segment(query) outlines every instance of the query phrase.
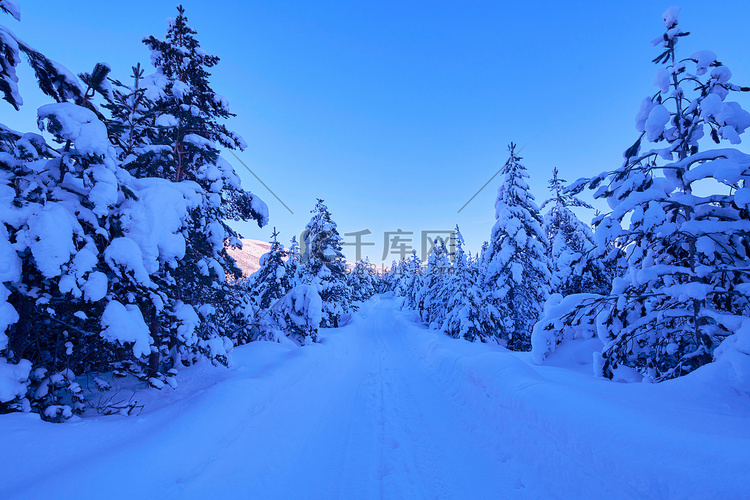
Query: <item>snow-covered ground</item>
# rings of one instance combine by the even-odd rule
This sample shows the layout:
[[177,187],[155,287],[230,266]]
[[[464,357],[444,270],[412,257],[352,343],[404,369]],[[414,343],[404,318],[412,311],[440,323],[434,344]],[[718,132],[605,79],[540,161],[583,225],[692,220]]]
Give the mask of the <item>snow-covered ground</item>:
[[[413,313],[399,311],[397,299],[381,296],[368,301],[347,327],[322,331],[320,344],[299,348],[261,341],[234,350],[231,370],[201,364],[180,372],[178,388],[163,395],[150,388],[137,396],[147,406],[139,416],[85,418],[62,424],[45,423],[33,414],[0,415],[0,498],[478,498],[750,498],[747,466],[750,461],[750,396],[721,388],[720,372],[700,370],[684,378],[659,384],[621,384],[592,378],[589,370],[530,365],[529,354],[510,353],[499,347],[449,339],[410,320]],[[560,364],[590,363],[582,343],[572,351],[555,353]]]

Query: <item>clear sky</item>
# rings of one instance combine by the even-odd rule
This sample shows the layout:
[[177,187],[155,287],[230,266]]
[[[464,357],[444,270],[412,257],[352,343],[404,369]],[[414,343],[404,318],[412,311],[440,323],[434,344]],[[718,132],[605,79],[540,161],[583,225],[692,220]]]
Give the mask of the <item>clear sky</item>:
[[[660,15],[670,4],[651,1],[481,2],[375,2],[186,0],[182,3],[204,49],[222,59],[211,79],[215,91],[227,97],[237,117],[227,124],[245,138],[249,147],[238,155],[295,214],[291,214],[229,154],[225,155],[242,175],[245,187],[260,195],[270,207],[270,227],[240,226],[244,237],[267,240],[274,225],[285,242],[303,229],[317,197],[324,198],[342,234],[367,229],[373,232],[362,240],[376,244],[362,249],[376,263],[382,262],[385,231],[413,231],[414,247],[420,249],[420,231],[450,229],[459,223],[470,250],[477,251],[489,236],[494,220],[494,201],[502,176],[498,176],[459,213],[460,208],[503,166],[509,141],[517,142],[530,174],[532,191],[540,203],[547,196],[546,183],[555,165],[568,181],[620,166],[622,152],[637,138],[633,120],[643,97],[652,94],[656,66],[649,61],[659,53],[649,42],[664,31]],[[22,23],[4,15],[2,22],[30,44],[75,72],[89,71],[98,60],[109,63],[116,78],[126,78],[135,62],[149,67],[149,53],[140,40],[145,36],[166,34],[166,18],[176,16],[175,1],[20,0]],[[712,49],[733,72],[735,84],[750,85],[750,39],[747,35],[750,1],[683,1],[680,26],[693,34],[680,42],[685,57],[700,49]],[[21,90],[26,103],[19,114],[6,105],[0,108],[0,121],[27,131],[35,128],[35,108],[46,102],[34,89],[29,71],[21,71]],[[346,247],[349,259],[354,256],[353,247]]]

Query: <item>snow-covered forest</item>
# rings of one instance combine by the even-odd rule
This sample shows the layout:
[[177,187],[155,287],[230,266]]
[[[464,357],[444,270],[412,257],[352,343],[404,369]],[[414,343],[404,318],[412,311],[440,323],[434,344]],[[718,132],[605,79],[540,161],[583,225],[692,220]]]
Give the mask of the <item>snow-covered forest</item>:
[[[678,7],[664,11],[662,33],[653,40],[654,90],[633,113],[636,131],[611,169],[569,182],[564,171],[551,171],[548,199],[536,201],[519,146],[510,141],[496,188],[495,220],[479,253],[469,251],[458,225],[452,238],[436,240],[425,263],[415,252],[381,270],[367,259],[347,263],[335,215],[338,210],[317,197],[305,228],[277,228],[256,273],[245,277],[227,250],[242,245],[234,221],[274,227],[259,186],[242,186],[231,152],[246,149],[245,139],[233,131],[229,103],[212,84],[211,71],[221,60],[205,51],[181,6],[162,32],[142,39],[152,65],[121,68],[102,62],[78,76],[0,25],[0,83],[6,115],[35,112],[39,129],[16,131],[0,123],[0,430],[0,496],[7,498],[130,496],[180,497],[331,498],[740,498],[750,496],[745,470],[750,448],[750,155],[741,149],[750,116],[735,99],[750,88],[734,82],[721,56],[707,50],[684,54]],[[34,111],[23,106],[24,91],[36,86],[50,101]],[[0,0],[0,9],[7,20],[22,21],[17,0]],[[20,65],[31,67],[36,81],[17,78]],[[609,207],[586,220],[595,199]]]

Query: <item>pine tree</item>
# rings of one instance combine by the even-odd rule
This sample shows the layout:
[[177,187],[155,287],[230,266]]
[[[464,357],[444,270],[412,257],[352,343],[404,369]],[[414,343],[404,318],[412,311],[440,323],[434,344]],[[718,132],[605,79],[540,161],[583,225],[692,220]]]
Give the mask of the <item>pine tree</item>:
[[301,257],[300,254],[299,245],[297,241],[296,236],[293,236],[290,243],[290,246],[287,252],[288,256],[287,263],[290,269],[295,270],[289,276],[296,276],[296,272],[300,262]]
[[442,329],[446,334],[454,338],[463,338],[472,342],[478,340],[484,341],[492,335],[492,326],[484,302],[484,295],[479,285],[480,277],[478,263],[463,250],[464,240],[457,225],[456,230],[456,248],[454,260],[454,272],[450,275],[445,294],[447,298],[445,306],[446,314]]
[[595,257],[594,251],[595,245],[593,232],[589,226],[580,221],[571,208],[578,207],[591,209],[592,207],[566,191],[566,181],[558,177],[558,169],[554,168],[552,178],[549,183],[549,189],[555,195],[543,203],[541,209],[550,206],[549,210],[544,216],[545,232],[549,243],[548,252],[551,275],[550,289],[552,293],[558,293],[564,296],[576,293],[608,293],[612,277],[607,273],[607,269],[603,262]]
[[402,273],[405,260],[401,260],[397,262],[394,260],[382,278],[382,293],[389,292],[396,292],[399,284],[399,280]]
[[378,277],[373,265],[366,259],[357,261],[349,273],[347,281],[348,286],[351,291],[351,295],[352,307],[358,307],[357,303],[361,303],[366,301],[376,293],[376,286],[378,286]]
[[[119,255],[113,250],[118,243],[113,227],[118,225],[116,209],[131,192],[113,156],[100,115],[90,100],[98,93],[106,93],[104,83],[109,70],[106,65],[97,64],[93,72],[79,75],[86,88],[74,101],[43,105],[38,111],[40,128],[51,133],[59,147],[48,146],[40,137],[36,142],[39,147],[29,158],[30,148],[25,147],[20,159],[33,161],[15,171],[17,185],[35,185],[35,193],[30,198],[18,190],[16,201],[23,223],[16,225],[14,239],[27,245],[27,249],[20,252],[23,270],[20,282],[13,285],[13,299],[20,314],[12,336],[14,354],[31,360],[35,368],[31,388],[35,393],[30,405],[51,421],[59,421],[84,410],[82,391],[74,379],[77,374],[108,367],[114,353],[138,357],[148,352],[148,339],[132,339],[132,352],[120,334],[107,326],[105,318],[115,299],[108,291],[108,282],[113,276]],[[27,168],[34,163],[47,165],[39,170]],[[133,313],[133,330],[138,330],[137,313]]]
[[278,330],[301,346],[317,342],[318,338],[318,330],[324,321],[324,303],[315,285],[311,284],[298,283],[273,306],[270,313]]
[[278,242],[277,238],[278,234],[275,228],[272,237],[271,246],[268,252],[262,256],[259,263],[260,267],[251,277],[252,299],[257,306],[262,309],[267,309],[275,302],[288,292],[291,287],[291,281],[287,271],[286,260],[287,254],[282,244]]
[[453,271],[450,262],[447,248],[444,240],[438,236],[429,256],[426,269],[421,281],[417,299],[417,307],[423,320],[437,328],[441,326],[445,316],[446,308],[446,287]]
[[[170,271],[171,283],[169,294],[185,307],[189,307],[201,316],[197,328],[198,342],[193,346],[186,345],[173,328],[180,319],[165,309],[163,313],[152,311],[152,321],[160,332],[158,354],[151,362],[153,369],[165,361],[165,353],[182,346],[184,363],[195,350],[220,362],[225,362],[227,339],[238,326],[225,323],[228,319],[237,318],[237,311],[244,306],[231,299],[238,296],[226,282],[225,275],[239,277],[241,272],[226,251],[226,245],[242,246],[236,234],[224,220],[255,220],[261,227],[267,223],[267,208],[259,198],[241,187],[239,178],[231,165],[220,156],[219,148],[244,148],[244,141],[222,123],[233,115],[229,110],[227,101],[215,93],[209,83],[209,69],[218,64],[219,58],[205,53],[195,36],[197,32],[188,25],[184,9],[179,5],[178,16],[170,21],[165,40],[150,36],[143,41],[151,51],[151,60],[157,72],[143,78],[144,96],[152,105],[148,114],[154,121],[143,126],[148,133],[147,154],[139,154],[137,165],[130,167],[141,175],[165,177],[179,184],[189,180],[200,186],[201,203],[192,209],[188,223],[185,255],[178,267]],[[132,129],[132,124],[122,123],[125,130]]]
[[[716,346],[734,333],[748,316],[750,299],[745,291],[750,261],[747,240],[748,200],[746,187],[750,157],[732,148],[701,151],[699,141],[707,134],[717,145],[723,140],[736,145],[750,122],[750,115],[736,102],[726,101],[731,92],[750,90],[730,83],[731,72],[709,51],[699,51],[687,58],[677,57],[678,41],[689,34],[678,28],[679,9],[673,7],[664,12],[665,33],[653,42],[663,50],[653,61],[661,66],[654,82],[659,91],[644,100],[635,122],[641,137],[626,151],[623,167],[590,180],[589,185],[598,189],[595,195],[608,200],[613,212],[600,217],[596,238],[627,253],[628,272],[613,284],[612,295],[604,305],[599,333],[605,345],[597,367],[600,374],[611,378],[620,364],[637,369],[646,379],[658,381],[683,375],[711,361]],[[709,196],[697,195],[693,188],[710,180],[721,187]],[[643,139],[661,148],[642,150]]]
[[[12,206],[3,214],[11,215],[14,222],[6,225],[17,243],[14,261],[20,264],[20,274],[5,286],[12,291],[10,298],[17,312],[17,321],[10,333],[8,358],[27,358],[33,365],[30,408],[36,409],[48,420],[59,421],[83,410],[82,390],[74,380],[77,375],[95,370],[109,370],[115,359],[136,363],[149,353],[151,343],[138,301],[156,293],[136,242],[122,234],[122,220],[128,202],[137,198],[130,177],[119,166],[100,113],[92,101],[96,95],[107,96],[108,65],[99,63],[92,72],[79,75],[84,85],[74,102],[59,102],[42,106],[38,111],[40,128],[49,132],[58,146],[48,145],[39,135],[9,133],[13,140],[6,143],[8,156],[16,159],[3,164],[9,182],[15,186]],[[119,294],[120,279],[134,284],[127,294]]]
[[327,207],[322,200],[318,199],[316,206],[311,212],[313,215],[304,232],[304,239],[305,247],[301,258],[300,275],[300,283],[312,285],[317,289],[322,301],[322,318],[321,327],[338,327],[349,313],[350,308],[349,304],[351,292],[347,284],[347,272],[346,261],[342,251],[342,240],[338,232],[336,223],[332,219]]
[[248,305],[252,312],[247,315],[251,317],[249,328],[242,331],[242,335],[238,339],[239,343],[244,343],[261,338],[274,340],[279,329],[271,313],[273,308],[294,286],[294,275],[287,266],[288,253],[277,239],[278,234],[274,228],[270,250],[260,258],[260,268],[247,279],[243,281],[242,291],[248,299]]
[[[19,133],[0,125],[0,344],[0,385],[13,388],[11,398],[0,399],[0,412],[12,410],[38,410],[46,420],[60,421],[83,409],[83,391],[76,381],[78,375],[109,370],[116,376],[132,373],[160,388],[166,382],[173,386],[174,364],[205,354],[220,360],[231,347],[229,331],[238,327],[242,303],[227,299],[228,284],[210,283],[214,300],[225,294],[221,305],[189,302],[191,278],[185,256],[201,244],[214,250],[213,260],[206,257],[198,268],[225,278],[215,251],[226,239],[221,220],[242,211],[263,222],[266,207],[251,195],[238,195],[239,183],[232,169],[217,156],[212,165],[206,160],[189,166],[203,168],[207,178],[214,177],[210,186],[151,177],[159,172],[148,168],[145,159],[161,158],[166,146],[152,143],[164,122],[149,112],[153,101],[139,85],[141,74],[136,67],[135,84],[130,90],[116,84],[114,93],[108,84],[109,67],[101,62],[77,80],[64,68],[32,50],[5,28],[0,28],[1,88],[14,108],[22,104],[14,85],[19,52],[27,55],[44,92],[56,101],[38,109],[39,126],[53,137],[49,144],[41,135]],[[94,99],[102,99],[113,116],[106,120]],[[2,1],[0,10],[17,14],[14,2]],[[197,330],[199,326],[218,329],[208,336]],[[219,318],[213,326],[198,316]],[[151,97],[166,98],[170,92],[158,92]]]
[[414,310],[418,309],[423,271],[423,264],[421,260],[417,255],[416,250],[413,250],[411,256],[406,260],[401,262],[400,268],[402,269],[397,290],[397,295],[404,297],[403,307]]
[[495,205],[497,221],[493,228],[489,247],[485,255],[484,286],[488,293],[489,308],[491,319],[497,326],[497,337],[507,342],[508,348],[515,350],[528,350],[530,346],[530,337],[532,329],[542,311],[543,305],[548,295],[550,275],[547,258],[547,240],[544,233],[542,217],[526,182],[528,175],[516,152],[516,145],[511,143],[509,147],[510,156],[503,168],[504,181],[499,189]]
[[[187,179],[196,181],[210,192],[212,183],[237,176],[233,171],[221,172],[223,165],[218,165],[219,146],[231,149],[242,149],[246,146],[243,139],[228,129],[222,122],[233,116],[225,99],[214,92],[209,83],[209,69],[218,64],[220,58],[206,54],[195,37],[197,32],[190,27],[183,6],[178,6],[178,16],[170,20],[166,38],[147,37],[143,41],[150,50],[156,73],[146,78],[149,88],[146,96],[153,100],[158,117],[156,122],[160,133],[155,143],[171,147],[165,162],[169,174],[177,182]],[[236,188],[230,184],[229,188]]]
[[[119,165],[120,159],[108,141],[104,117],[93,100],[98,97],[108,101],[112,98],[107,80],[110,68],[99,62],[90,73],[81,73],[78,80],[65,68],[34,51],[3,27],[0,31],[5,96],[14,107],[22,105],[15,86],[15,68],[20,53],[26,54],[43,92],[57,101],[38,109],[39,127],[51,134],[56,144],[49,144],[38,134],[20,134],[0,126],[5,160],[1,166],[3,186],[12,187],[12,206],[2,207],[3,217],[11,215],[13,222],[3,220],[3,236],[16,241],[15,252],[2,257],[20,272],[0,288],[11,291],[8,297],[14,305],[15,322],[7,342],[0,338],[5,357],[14,361],[25,357],[32,362],[31,401],[20,405],[41,412],[47,420],[62,420],[83,409],[82,392],[74,380],[76,374],[110,370],[126,364],[137,372],[148,357],[152,341],[142,311],[157,303],[162,305],[165,297],[148,269],[152,258],[170,260],[169,255],[144,255],[147,244],[142,237],[152,228],[140,227],[139,237],[127,231],[128,225],[155,219],[154,206],[147,203],[149,190],[165,194],[157,186],[137,185]],[[181,227],[172,228],[166,222],[148,236],[164,244],[164,237],[179,240]],[[3,2],[2,10],[7,11],[12,2]]]

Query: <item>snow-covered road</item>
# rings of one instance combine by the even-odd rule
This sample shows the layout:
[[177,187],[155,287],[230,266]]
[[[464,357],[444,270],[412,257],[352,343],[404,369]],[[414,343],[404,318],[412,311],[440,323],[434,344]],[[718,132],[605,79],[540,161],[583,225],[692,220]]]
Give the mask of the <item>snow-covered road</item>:
[[140,417],[98,417],[60,425],[42,423],[33,415],[0,415],[0,498],[345,498],[358,499],[381,498],[737,498],[750,496],[745,479],[750,447],[748,398],[707,400],[697,391],[674,383],[665,402],[663,386],[615,384],[552,367],[532,368],[520,357],[498,348],[447,339],[410,321],[393,298],[375,297],[359,311],[350,325],[323,333],[321,343],[301,349],[263,342],[236,349],[233,369],[221,370],[206,366],[183,370],[180,388]]

